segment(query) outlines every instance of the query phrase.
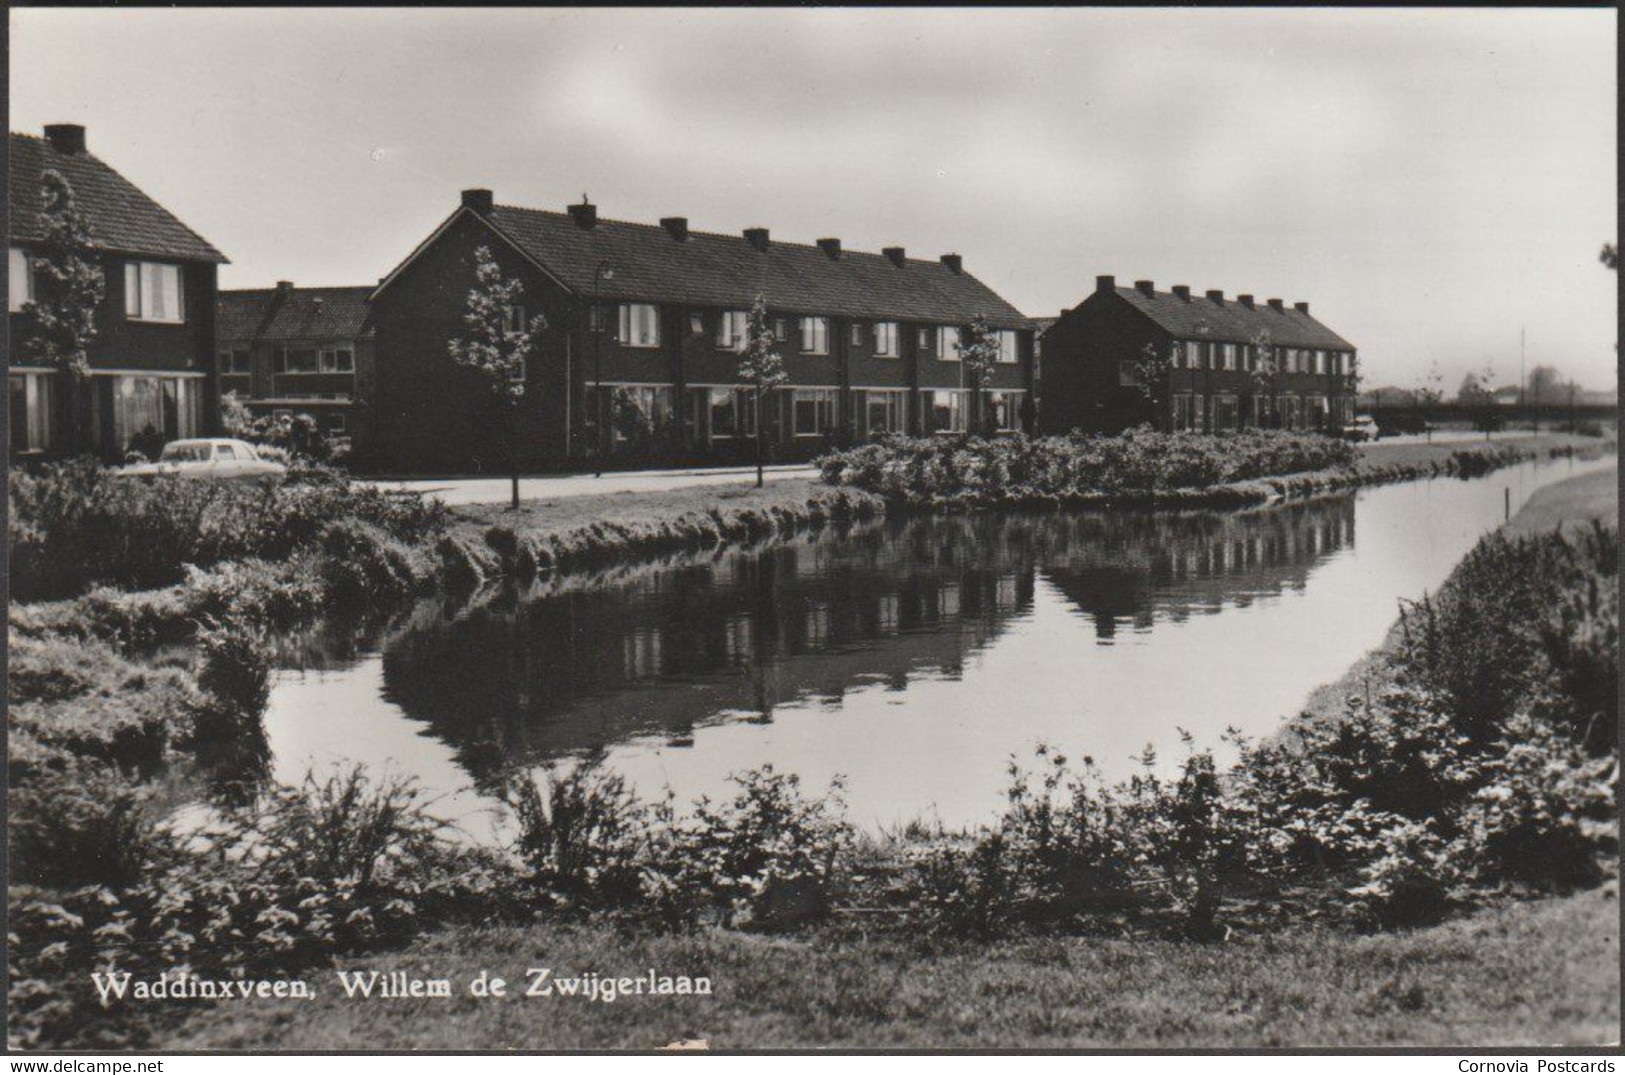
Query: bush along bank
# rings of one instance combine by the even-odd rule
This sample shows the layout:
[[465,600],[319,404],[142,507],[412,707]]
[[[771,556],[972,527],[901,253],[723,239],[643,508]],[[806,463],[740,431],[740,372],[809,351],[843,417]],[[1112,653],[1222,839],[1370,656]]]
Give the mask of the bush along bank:
[[[1008,808],[980,831],[952,836],[908,833],[883,846],[857,839],[842,815],[837,790],[810,796],[793,776],[767,768],[738,775],[733,797],[678,811],[671,802],[643,804],[594,760],[509,783],[516,834],[509,848],[472,852],[447,839],[409,785],[343,772],[229,806],[216,830],[182,843],[134,805],[69,818],[84,846],[121,848],[103,876],[25,873],[11,897],[12,1029],[20,1043],[86,1044],[155,1032],[139,1005],[104,1011],[84,983],[91,970],[115,968],[150,974],[180,963],[202,976],[287,973],[453,923],[604,919],[635,929],[823,930],[859,946],[874,929],[970,938],[1055,931],[1178,936],[1206,942],[1305,922],[1366,931],[1421,925],[1484,902],[1592,885],[1615,868],[1618,534],[1599,526],[1573,535],[1485,539],[1436,594],[1406,609],[1390,687],[1372,699],[1350,699],[1340,720],[1305,725],[1292,745],[1240,742],[1237,763],[1221,769],[1210,750],[1192,750],[1170,774],[1147,752],[1145,772],[1115,786],[1046,749],[1028,766],[1012,763]],[[251,704],[261,680],[232,644],[220,644],[212,705]]]
[[1372,484],[1445,474],[1472,476],[1536,456],[1529,446],[1475,445],[1409,462],[1374,466],[1361,465],[1358,451],[1348,443],[1313,433],[1246,431],[1232,434],[1160,433],[1143,426],[1115,436],[913,438],[893,437],[822,457],[818,464],[826,484],[876,493],[893,509],[916,510],[1132,505],[1236,507]]

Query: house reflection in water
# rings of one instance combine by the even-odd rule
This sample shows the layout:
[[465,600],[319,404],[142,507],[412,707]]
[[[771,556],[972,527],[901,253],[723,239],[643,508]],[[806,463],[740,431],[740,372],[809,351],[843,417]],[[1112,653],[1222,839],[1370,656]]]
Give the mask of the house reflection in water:
[[1037,579],[1043,575],[1104,642],[1123,628],[1151,629],[1161,616],[1174,619],[1302,586],[1315,564],[1354,542],[1354,499],[1347,496],[1242,513],[1044,515],[913,519],[846,534],[814,536],[765,550],[725,552],[704,563],[648,570],[625,583],[525,599],[508,596],[450,619],[417,624],[396,637],[384,650],[385,697],[450,745],[477,783],[488,786],[509,769],[651,735],[680,747],[705,725],[728,721],[770,723],[778,706],[820,701],[838,707],[848,691],[880,685],[900,693],[921,678],[957,678],[970,655],[991,645],[1033,609]]

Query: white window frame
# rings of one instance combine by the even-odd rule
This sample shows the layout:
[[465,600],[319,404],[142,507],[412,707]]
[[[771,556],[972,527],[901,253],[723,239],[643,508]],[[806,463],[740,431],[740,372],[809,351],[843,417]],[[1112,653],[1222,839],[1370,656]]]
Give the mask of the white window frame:
[[1021,429],[1021,408],[1025,390],[1000,390],[989,393],[989,403],[993,408],[996,416],[1001,403],[1006,409],[1006,423],[996,424],[996,429],[1001,432],[1012,432]]
[[26,304],[35,300],[35,285],[32,258],[20,248],[12,246],[8,248],[8,312],[20,312]]
[[659,308],[656,304],[633,303],[620,303],[618,307],[618,341],[624,346],[643,349],[656,349],[660,347],[660,327]]
[[[236,344],[229,344],[219,348],[217,359],[218,363],[218,371],[221,376],[250,376],[252,371],[252,349],[248,345]],[[244,358],[246,368],[239,370],[234,368],[236,364],[234,360],[239,355]]]
[[526,312],[523,306],[517,305],[506,305],[503,309],[503,325],[502,329],[504,337],[512,337],[523,334],[526,330],[527,320]]
[[[327,374],[354,374],[354,347],[347,344],[330,344],[317,348],[317,372]],[[347,368],[340,368],[337,357],[339,353],[345,353],[349,355],[349,364]]]
[[[179,264],[163,262],[130,261],[125,263],[125,314],[127,320],[161,324],[184,324],[186,303],[184,274]],[[150,316],[146,311],[155,304],[150,302],[155,286],[162,292],[163,282],[169,273],[173,273],[175,316]]]
[[828,338],[829,318],[821,316],[802,316],[799,321],[800,349],[803,354],[812,355],[828,355]]
[[883,433],[906,433],[907,389],[872,388],[862,390],[863,397],[861,406],[864,434],[869,437],[877,434],[871,420],[871,407],[878,405],[885,409],[888,427]]
[[937,358],[942,361],[956,362],[960,361],[958,346],[962,341],[962,333],[958,327],[944,325],[937,328],[937,345],[938,351]]
[[[305,347],[281,345],[276,348],[274,356],[274,373],[281,376],[305,376],[321,374],[321,349],[315,346]],[[311,352],[316,362],[312,369],[288,369],[287,357],[288,353],[295,350]]]
[[897,322],[887,322],[883,321],[874,323],[874,337],[875,341],[874,356],[884,358],[900,358],[899,337],[899,326]]
[[862,322],[856,321],[852,321],[849,327],[849,337],[850,345],[855,348],[862,347],[864,342],[864,330]]
[[746,348],[749,330],[749,312],[740,310],[726,310],[720,314],[716,344],[720,349],[741,352]]
[[1017,333],[1013,330],[998,330],[997,336],[998,342],[998,351],[997,362],[1001,364],[1019,364],[1019,339]]
[[[838,390],[833,388],[792,388],[790,401],[791,421],[793,437],[811,437],[822,436],[839,428],[838,398]],[[800,429],[799,416],[799,404],[805,401],[815,404],[815,413],[821,415],[827,406],[829,418],[827,427],[804,430]]]

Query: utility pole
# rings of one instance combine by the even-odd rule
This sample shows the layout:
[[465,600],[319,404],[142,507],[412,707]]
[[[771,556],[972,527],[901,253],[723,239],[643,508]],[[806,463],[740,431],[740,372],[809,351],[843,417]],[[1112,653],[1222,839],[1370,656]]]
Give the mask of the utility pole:
[[[1527,408],[1526,346],[1526,326],[1520,326],[1520,369],[1519,402],[1520,408]],[[1538,431],[1538,416],[1532,424]]]

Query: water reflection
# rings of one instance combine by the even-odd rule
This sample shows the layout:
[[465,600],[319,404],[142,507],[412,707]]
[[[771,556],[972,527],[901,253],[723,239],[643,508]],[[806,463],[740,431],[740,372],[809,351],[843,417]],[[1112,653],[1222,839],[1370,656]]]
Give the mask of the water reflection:
[[1097,640],[1109,643],[1123,625],[1147,631],[1160,615],[1177,619],[1303,584],[1316,562],[1353,543],[1354,507],[1350,496],[1243,514],[1104,515],[916,519],[661,571],[612,589],[524,598],[510,592],[449,621],[426,622],[398,634],[383,655],[384,698],[449,745],[478,786],[489,788],[510,768],[654,735],[670,746],[689,745],[699,728],[722,721],[771,722],[776,709],[793,703],[839,707],[850,690],[878,685],[899,693],[918,677],[959,679],[966,661],[1033,609],[1035,579],[1045,578],[1092,622]]

